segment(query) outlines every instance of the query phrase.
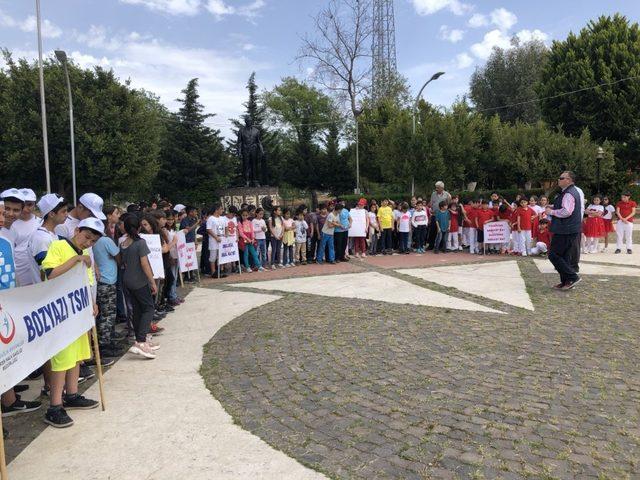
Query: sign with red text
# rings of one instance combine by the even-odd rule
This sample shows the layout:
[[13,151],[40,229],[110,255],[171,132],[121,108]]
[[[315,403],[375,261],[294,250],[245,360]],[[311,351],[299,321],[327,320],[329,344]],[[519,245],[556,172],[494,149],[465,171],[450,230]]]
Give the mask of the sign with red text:
[[184,232],[177,232],[177,242],[176,246],[178,254],[179,269],[180,273],[197,270],[199,268],[196,251],[196,244],[193,242],[186,242],[186,238]]
[[505,221],[495,221],[497,222],[486,223],[484,226],[484,243],[495,244],[502,244],[506,243],[510,241],[510,230],[509,223]]

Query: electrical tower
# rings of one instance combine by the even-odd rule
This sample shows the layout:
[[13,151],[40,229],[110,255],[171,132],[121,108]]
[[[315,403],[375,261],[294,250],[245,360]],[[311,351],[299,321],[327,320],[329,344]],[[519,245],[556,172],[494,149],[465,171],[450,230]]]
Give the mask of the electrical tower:
[[395,42],[395,31],[394,8],[393,0],[373,0],[373,49],[372,56],[373,60],[372,71],[372,97],[374,102],[389,95],[392,86],[395,81],[397,74],[396,49]]

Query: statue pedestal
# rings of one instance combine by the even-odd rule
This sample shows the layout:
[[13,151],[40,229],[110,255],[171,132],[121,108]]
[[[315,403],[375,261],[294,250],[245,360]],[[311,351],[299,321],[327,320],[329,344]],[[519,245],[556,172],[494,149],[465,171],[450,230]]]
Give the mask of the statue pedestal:
[[263,198],[269,198],[273,205],[278,205],[282,203],[277,187],[263,186],[265,187],[237,187],[226,189],[221,192],[220,200],[225,209],[232,205],[238,208],[244,203],[258,207],[263,207]]

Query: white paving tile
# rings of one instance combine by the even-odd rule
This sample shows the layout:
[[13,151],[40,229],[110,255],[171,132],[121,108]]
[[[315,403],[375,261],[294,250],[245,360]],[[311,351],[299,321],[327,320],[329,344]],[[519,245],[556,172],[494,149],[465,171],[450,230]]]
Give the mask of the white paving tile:
[[401,304],[411,304],[462,310],[496,313],[505,313],[469,301],[454,297],[429,289],[420,287],[400,279],[376,272],[359,273],[308,277],[235,284],[234,287],[249,287],[264,290],[271,290],[302,293],[344,298],[353,298],[380,301]]
[[[619,276],[627,276],[640,277],[640,268],[614,266],[580,262],[580,274],[588,275]],[[541,273],[556,273],[556,272],[553,266],[548,260],[536,259],[535,264]]]
[[[603,263],[607,263],[631,266],[640,266],[640,244],[632,244],[632,254],[627,254],[626,249],[622,248],[622,253],[616,255],[614,252],[616,248],[615,240],[609,244],[608,250],[606,253],[586,254],[581,254],[580,261],[582,266],[582,262]],[[602,247],[602,241],[599,246]]]
[[501,262],[481,263],[424,268],[395,270],[398,272],[450,287],[469,293],[530,310],[535,310],[528,293],[517,262],[518,261],[499,261]]

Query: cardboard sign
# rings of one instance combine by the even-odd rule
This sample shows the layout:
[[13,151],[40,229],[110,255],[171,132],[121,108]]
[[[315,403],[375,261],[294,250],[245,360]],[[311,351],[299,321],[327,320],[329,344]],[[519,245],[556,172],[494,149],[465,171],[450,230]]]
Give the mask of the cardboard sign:
[[218,259],[219,265],[236,262],[240,262],[239,253],[239,249],[237,240],[235,236],[231,237],[225,237],[223,236],[219,245],[219,255]]
[[0,391],[5,392],[22,380],[52,357],[91,329],[94,323],[93,306],[86,267],[81,263],[66,273],[52,280],[25,287],[0,291]]
[[367,211],[364,209],[359,209],[355,208],[348,211],[352,219],[352,224],[347,236],[351,237],[367,237],[366,229],[366,225]]
[[484,225],[484,243],[493,244],[504,244],[510,241],[510,233],[511,233],[508,221],[496,221]]
[[196,251],[196,244],[193,242],[187,243],[184,232],[177,232],[177,242],[176,246],[178,254],[179,270],[182,273],[199,269]]
[[154,279],[165,279],[164,271],[164,267],[162,255],[162,248],[160,235],[156,234],[140,234],[140,237],[145,240],[150,251],[148,258],[153,273]]

